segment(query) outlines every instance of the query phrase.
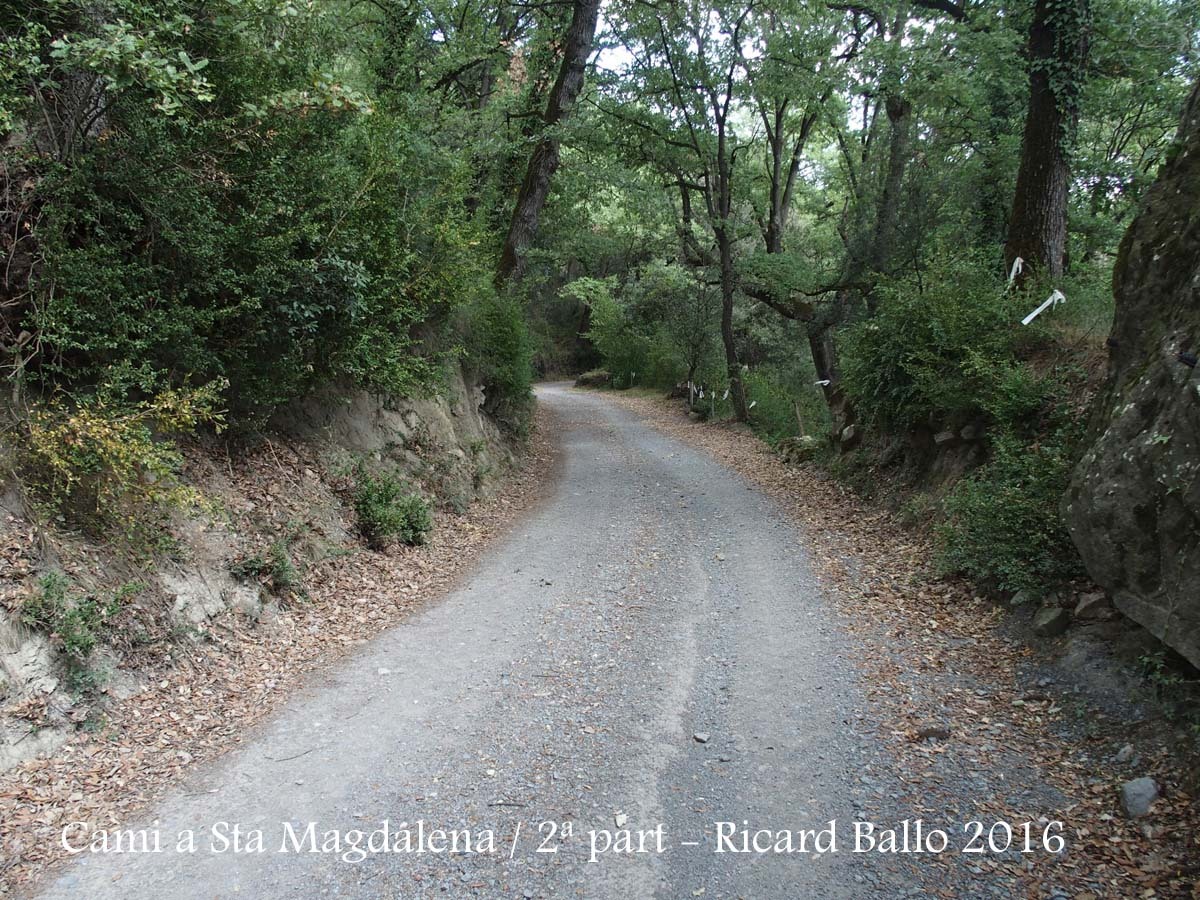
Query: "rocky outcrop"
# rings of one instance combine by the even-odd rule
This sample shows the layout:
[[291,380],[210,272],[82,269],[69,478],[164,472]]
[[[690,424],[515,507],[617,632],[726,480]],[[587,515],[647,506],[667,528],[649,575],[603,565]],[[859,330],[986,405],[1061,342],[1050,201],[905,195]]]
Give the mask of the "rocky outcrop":
[[1108,381],[1093,423],[1094,441],[1078,465],[1063,505],[1070,532],[1092,577],[1111,594],[1117,607],[1196,664],[1200,664],[1200,373],[1195,364],[1200,341],[1200,196],[1200,84],[1188,102],[1178,139],[1143,207],[1123,241],[1114,275],[1116,313],[1111,337]]
[[[262,442],[231,458],[223,448],[192,441],[186,448],[186,482],[207,501],[196,511],[174,513],[166,537],[167,552],[130,562],[117,545],[94,542],[85,536],[31,525],[32,514],[15,482],[0,482],[0,772],[36,755],[49,752],[68,738],[103,698],[78,696],[60,641],[22,619],[23,604],[40,592],[41,575],[54,570],[68,579],[70,596],[111,596],[120,585],[138,585],[127,604],[138,613],[122,621],[137,624],[140,642],[203,640],[206,633],[234,621],[239,628],[275,627],[288,616],[288,604],[303,593],[305,573],[320,561],[351,552],[359,545],[346,488],[358,463],[402,478],[436,505],[460,512],[478,497],[488,494],[514,466],[516,445],[483,410],[483,392],[460,372],[451,372],[437,394],[421,398],[390,398],[334,384],[279,411]],[[85,669],[105,697],[124,697],[149,680],[138,667],[150,654],[125,658],[129,643],[105,632]],[[294,569],[292,588],[281,590],[276,566]]]
[[484,390],[467,380],[463,372],[456,370],[448,374],[441,391],[430,397],[399,398],[380,395],[342,385],[331,385],[279,411],[272,420],[272,427],[293,438],[369,460],[400,472],[449,505],[460,508],[485,493],[515,462],[512,444],[495,421],[484,410]]

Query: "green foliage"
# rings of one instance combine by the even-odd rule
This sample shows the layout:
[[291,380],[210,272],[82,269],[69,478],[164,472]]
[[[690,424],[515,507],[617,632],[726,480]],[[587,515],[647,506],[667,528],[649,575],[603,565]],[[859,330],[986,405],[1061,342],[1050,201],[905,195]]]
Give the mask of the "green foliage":
[[586,335],[599,352],[604,362],[604,368],[611,374],[613,387],[630,387],[638,371],[645,373],[645,363],[650,349],[648,337],[638,333],[626,306],[615,294],[617,284],[614,278],[599,279],[584,277],[572,282],[562,290],[563,295],[586,305],[590,310],[590,326]]
[[0,134],[7,134],[17,127],[23,114],[30,105],[26,87],[31,80],[40,79],[47,67],[39,55],[47,35],[46,29],[39,22],[24,22],[15,34],[0,33]]
[[843,344],[844,387],[862,416],[886,428],[905,429],[920,425],[953,426],[984,415],[999,423],[1013,423],[1036,412],[1045,401],[1045,385],[1016,355],[1023,336],[1017,300],[1005,293],[1003,283],[988,275],[986,261],[969,256],[964,259],[943,261],[916,281],[906,279],[877,287],[879,310],[875,316],[847,330]]
[[755,403],[751,413],[753,427],[771,443],[775,444],[782,440],[799,434],[799,422],[793,404],[793,393],[786,387],[770,379],[765,373],[754,371],[745,378],[745,386],[748,398]]
[[432,528],[432,517],[427,503],[417,495],[408,491],[404,484],[388,473],[373,475],[360,467],[353,499],[360,531],[372,546],[379,547],[394,538],[411,545],[423,544]]
[[1094,260],[1076,265],[1064,280],[1062,291],[1068,300],[1055,309],[1053,317],[1046,322],[1045,326],[1061,336],[1065,344],[1076,345],[1082,342],[1099,347],[1111,329],[1115,307],[1112,285],[1112,260]]
[[660,387],[668,387],[694,377],[717,362],[718,340],[716,326],[720,309],[720,295],[715,286],[705,283],[702,277],[678,264],[652,261],[639,269],[636,280],[630,287],[633,307],[638,318],[651,325],[650,344],[644,365],[645,383]]
[[[36,189],[38,262],[8,330],[35,334],[37,352],[22,363],[22,378],[82,397],[106,381],[113,367],[135,366],[158,387],[226,380],[229,425],[251,429],[318,382],[337,378],[398,395],[432,388],[453,345],[447,327],[461,307],[479,307],[477,320],[494,327],[479,342],[494,357],[499,386],[524,400],[526,349],[497,329],[485,222],[473,218],[468,197],[479,188],[470,159],[457,151],[451,124],[438,119],[432,97],[366,97],[357,58],[366,48],[346,45],[347,21],[358,15],[330,4],[221,0],[193,19],[186,4],[104,0],[97,5],[60,0],[30,11],[28,20],[0,20],[0,35],[18,58],[0,71],[0,115],[24,114],[39,128],[46,112],[28,108],[29,80],[92,79],[104,93],[104,114],[78,133],[48,135],[60,144],[58,161],[39,160],[27,183]],[[30,59],[50,61],[39,70]]]
[[20,610],[21,621],[26,625],[46,633],[59,645],[66,659],[69,673],[77,685],[87,683],[88,662],[97,645],[104,640],[114,618],[120,611],[125,600],[140,590],[142,585],[134,583],[126,585],[111,595],[103,598],[94,595],[73,592],[70,580],[60,572],[49,572],[40,579],[38,592],[24,602]]
[[700,284],[694,274],[677,265],[651,261],[634,272],[630,281],[622,285],[613,277],[602,279],[580,277],[562,289],[562,295],[588,307],[590,313],[587,337],[599,353],[615,387],[626,388],[636,385],[663,388],[671,387],[690,378],[697,380],[715,364],[715,311],[719,309],[719,297],[711,287]]
[[996,442],[991,461],[959,482],[945,501],[947,520],[939,529],[942,565],[949,571],[959,572],[1004,591],[1039,590],[1080,574],[1081,564],[1059,513],[1059,502],[1065,492],[1074,460],[1073,441],[1068,432],[1058,432],[1053,437],[1029,444],[1007,435]]
[[117,93],[138,86],[156,95],[154,109],[169,115],[178,112],[187,99],[205,102],[215,99],[211,85],[201,73],[208,64],[208,59],[193,59],[186,50],[174,47],[195,24],[190,17],[179,15],[163,18],[149,28],[139,28],[127,21],[99,22],[96,35],[68,34],[51,42],[51,57],[58,62],[93,72],[101,77],[110,93]]
[[[433,216],[450,213],[432,203],[424,210],[432,233],[418,237],[393,219],[403,160],[377,158],[382,136],[370,138],[322,110],[305,117],[279,115],[258,127],[266,132],[264,151],[231,155],[215,172],[195,171],[186,159],[209,157],[213,140],[228,140],[221,126],[177,127],[158,119],[135,118],[129,129],[96,149],[84,162],[47,184],[47,224],[42,234],[47,263],[39,284],[54,291],[35,322],[47,352],[40,376],[79,385],[99,379],[108,366],[132,359],[165,377],[182,371],[196,380],[228,379],[232,424],[254,424],[322,379],[344,375],[365,386],[404,394],[431,381],[436,368],[416,354],[412,328],[457,301],[458,286],[430,266],[456,271],[461,249],[452,222],[438,222]],[[168,147],[180,163],[147,172],[141,161],[157,147]],[[403,126],[392,122],[390,136]]]
[[467,361],[482,383],[485,393],[485,408],[517,434],[524,435],[528,428],[533,399],[532,390],[533,369],[532,358],[532,343],[521,303],[511,293],[499,293],[488,291],[470,308],[467,326]]
[[805,433],[823,433],[825,429],[823,410],[815,404],[805,404],[800,401],[807,393],[809,398],[816,399],[813,394],[800,389],[780,372],[769,369],[757,369],[751,371],[744,380],[748,399],[755,404],[751,412],[751,424],[754,429],[773,445],[787,438],[799,435],[803,423]]

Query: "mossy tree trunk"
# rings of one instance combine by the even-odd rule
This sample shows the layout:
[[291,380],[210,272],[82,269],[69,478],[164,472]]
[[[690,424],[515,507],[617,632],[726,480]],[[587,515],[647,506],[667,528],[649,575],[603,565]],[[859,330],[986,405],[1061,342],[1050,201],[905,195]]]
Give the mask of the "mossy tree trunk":
[[1025,263],[1016,283],[1020,287],[1035,271],[1056,280],[1063,275],[1067,254],[1067,206],[1070,176],[1069,158],[1079,115],[1079,98],[1088,51],[1090,20],[1090,0],[1036,0],[1029,38],[1030,94],[1013,205],[1005,251],[1006,266],[1011,268],[1018,257]]

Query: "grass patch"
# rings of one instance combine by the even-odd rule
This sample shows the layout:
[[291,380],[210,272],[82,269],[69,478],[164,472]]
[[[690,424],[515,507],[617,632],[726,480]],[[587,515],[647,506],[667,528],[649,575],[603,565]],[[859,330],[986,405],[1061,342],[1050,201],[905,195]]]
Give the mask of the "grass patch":
[[302,588],[302,575],[291,559],[287,540],[280,538],[272,543],[264,554],[247,557],[230,565],[230,572],[235,577],[246,580],[257,580],[265,584],[272,593],[279,595],[293,592]]

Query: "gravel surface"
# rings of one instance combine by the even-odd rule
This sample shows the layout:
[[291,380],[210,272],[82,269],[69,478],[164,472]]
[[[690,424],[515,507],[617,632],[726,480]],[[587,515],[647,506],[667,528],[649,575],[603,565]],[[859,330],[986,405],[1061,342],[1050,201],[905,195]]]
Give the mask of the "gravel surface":
[[[1025,864],[1020,854],[982,860],[962,855],[962,820],[923,800],[919,780],[882,741],[859,662],[865,647],[824,595],[798,528],[771,498],[704,452],[663,434],[604,397],[548,385],[538,392],[561,426],[562,474],[546,503],[490,551],[458,589],[345,659],[323,682],[300,691],[234,752],[201,767],[137,824],[161,835],[162,853],[82,854],[43,889],[44,897],[575,897],[856,898],[918,896],[1023,896],[1014,879]],[[467,829],[480,853],[382,852],[348,862],[352,830],[375,831],[387,819],[394,837],[405,828]],[[942,855],[853,852],[856,819],[871,819],[879,830],[919,816],[949,832],[950,849]],[[793,852],[719,853],[718,829],[772,830],[759,844],[772,849],[787,830],[797,850],[806,829],[823,829],[834,820],[838,853]],[[939,779],[939,789],[967,813],[997,784],[977,771]],[[1018,778],[1027,807],[1055,802],[1033,772]],[[212,837],[213,823],[239,824],[242,853]],[[176,852],[177,837],[191,829],[196,851]],[[304,838],[312,822],[316,848]]]

